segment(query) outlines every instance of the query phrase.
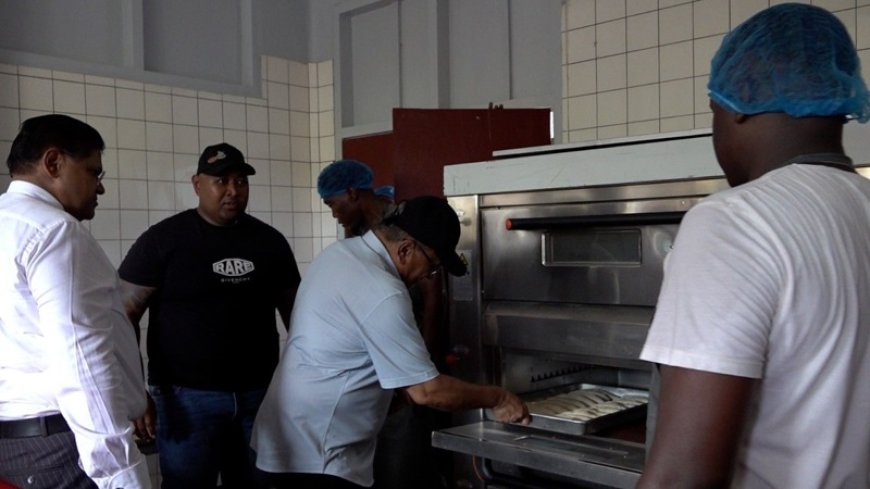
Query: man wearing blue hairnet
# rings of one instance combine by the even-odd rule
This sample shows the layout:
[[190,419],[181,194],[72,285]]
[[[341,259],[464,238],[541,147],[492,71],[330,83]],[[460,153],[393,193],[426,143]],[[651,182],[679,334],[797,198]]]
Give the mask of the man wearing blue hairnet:
[[376,195],[372,187],[373,173],[369,166],[356,160],[338,160],[328,165],[318,176],[317,187],[319,195],[323,201],[331,210],[333,215],[344,228],[346,237],[361,236],[384,218],[394,207],[388,202]]
[[659,364],[661,380],[656,427],[646,467],[639,488],[725,487],[738,488],[870,488],[870,251],[870,181],[858,175],[842,146],[843,124],[854,118],[863,123],[870,115],[870,103],[852,41],[838,19],[821,8],[800,4],[782,4],[758,13],[727,35],[712,61],[709,87],[713,120],[713,144],[719,162],[732,188],[707,198],[686,214],[667,264],[657,310],[641,358]]

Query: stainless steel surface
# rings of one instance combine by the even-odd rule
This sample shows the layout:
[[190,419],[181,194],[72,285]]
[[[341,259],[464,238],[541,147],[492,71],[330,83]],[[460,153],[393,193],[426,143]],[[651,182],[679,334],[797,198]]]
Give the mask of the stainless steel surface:
[[478,326],[478,322],[481,315],[480,290],[480,253],[478,207],[478,196],[466,196],[447,199],[449,203],[456,212],[460,220],[461,230],[457,251],[468,263],[468,273],[462,277],[448,276],[450,296],[448,312],[448,323],[450,327],[450,337],[454,346],[453,351],[455,362],[451,367],[451,374],[473,382],[492,382],[486,377],[484,367],[479,353],[482,348]]
[[[639,389],[613,388],[607,385],[581,384],[538,392],[534,394],[523,396],[523,400],[528,404],[531,416],[531,422],[526,426],[559,433],[579,435],[599,433],[632,422],[645,419],[648,399],[648,392]],[[620,400],[629,396],[635,399],[643,399],[643,404],[632,406],[604,415],[599,415],[585,421],[557,414],[542,414],[535,411],[534,407],[538,402],[557,399],[561,396],[579,391],[591,390],[598,391],[605,391],[616,400]],[[487,418],[491,420],[497,420],[486,410]]]
[[[649,365],[638,359],[654,309],[647,307],[615,306],[593,306],[569,303],[523,302],[488,302],[484,315],[482,341],[485,345],[517,350],[535,351],[550,354],[563,354],[572,356],[574,360],[603,365],[645,369]],[[534,389],[534,385],[509,387],[521,388],[521,392]],[[534,290],[528,294],[537,294]]]
[[555,416],[532,414],[528,427],[563,434],[582,435],[599,433],[628,423],[644,419],[647,412],[647,406],[643,405],[625,409],[617,412],[599,417],[589,421],[580,421],[563,417]]
[[642,445],[590,436],[574,436],[545,432],[517,425],[509,425],[487,421],[480,423],[456,427],[433,433],[432,443],[435,447],[539,470],[609,487],[620,488],[631,488],[636,485],[643,467],[644,459],[644,450]]
[[[646,391],[650,384],[651,365],[639,359],[660,286],[664,259],[670,250],[683,214],[705,196],[728,186],[722,178],[686,181],[450,198],[450,203],[459,212],[462,228],[459,248],[469,261],[469,275],[451,279],[450,326],[455,351],[461,352],[451,373],[471,381],[495,383],[528,399],[587,384]],[[456,421],[459,426],[432,434],[435,446],[482,458],[491,466],[489,483],[518,472],[525,487],[546,487],[547,474],[558,476],[562,487],[633,487],[644,465],[643,408],[606,420],[600,427],[537,415],[531,427],[493,423],[479,410]],[[469,472],[472,464],[466,459],[457,472],[470,486],[483,487]],[[533,473],[513,470],[514,465],[534,469]],[[588,432],[610,428],[591,437]]]
[[[480,195],[480,208],[490,208],[504,206],[586,203],[611,202],[629,202],[671,198],[675,196],[688,197],[702,197],[729,187],[724,178],[702,179],[628,185],[593,187],[581,188]],[[630,211],[635,208],[631,204],[626,210]]]
[[[638,225],[627,221],[617,225],[556,227],[528,230],[508,230],[505,225],[506,220],[530,218],[546,219],[600,215],[620,215],[627,216],[686,210],[697,202],[698,197],[630,202],[618,202],[487,208],[481,211],[484,266],[483,287],[485,300],[515,300],[584,303],[589,304],[622,304],[654,306],[662,276],[662,260],[672,247],[678,224]],[[611,262],[600,255],[607,253],[606,242],[617,243],[619,239],[626,249],[635,246],[635,261]],[[553,247],[573,249],[586,249],[598,255],[584,261],[554,260],[552,254]],[[606,245],[596,253],[593,247],[602,245]]]

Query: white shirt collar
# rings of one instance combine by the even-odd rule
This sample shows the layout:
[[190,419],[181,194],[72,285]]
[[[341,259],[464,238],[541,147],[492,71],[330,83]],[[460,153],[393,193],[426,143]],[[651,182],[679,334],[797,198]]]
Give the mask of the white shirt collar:
[[388,250],[383,242],[378,237],[375,232],[370,230],[361,237],[370,249],[376,253],[388,264],[388,268],[399,278],[398,270]]
[[13,180],[9,185],[7,189],[7,193],[20,194],[40,200],[50,205],[59,209],[63,209],[62,205],[55,197],[42,187],[23,180]]

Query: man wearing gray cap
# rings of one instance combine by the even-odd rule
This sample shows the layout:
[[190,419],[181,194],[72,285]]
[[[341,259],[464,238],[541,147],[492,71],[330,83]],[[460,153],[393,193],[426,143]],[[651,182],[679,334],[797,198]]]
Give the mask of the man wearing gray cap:
[[245,213],[249,193],[248,176],[256,173],[236,147],[223,143],[207,147],[201,155],[192,183],[199,200],[198,208],[182,212],[151,227],[135,242],[119,268],[128,316],[137,327],[146,309],[150,310],[147,339],[149,386],[156,409],[156,430],[151,416],[142,420],[139,432],[156,437],[164,489],[215,488],[219,473],[223,487],[246,489],[258,487],[253,478],[253,456],[248,447],[253,420],[278,359],[279,344],[275,318],[276,308],[287,326],[300,275],[287,240],[274,228]]
[[465,273],[465,264],[455,252],[461,230],[457,216],[444,199],[422,196],[399,204],[395,213],[364,235],[335,242],[317,256],[302,282],[292,316],[290,336],[255,423],[252,445],[257,453],[257,467],[269,473],[270,481],[275,488],[348,488],[372,486],[372,462],[378,433],[385,420],[394,389],[400,389],[416,403],[447,410],[493,407],[496,418],[506,422],[528,422],[528,410],[518,397],[499,387],[470,384],[437,372],[414,320],[408,286],[442,269],[457,276]]

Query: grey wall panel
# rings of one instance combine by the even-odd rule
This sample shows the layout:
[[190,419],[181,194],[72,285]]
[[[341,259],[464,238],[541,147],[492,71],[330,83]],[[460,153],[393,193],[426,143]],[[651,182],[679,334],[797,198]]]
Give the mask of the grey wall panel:
[[509,0],[451,0],[449,4],[450,96],[451,106],[457,108],[486,106],[490,102],[510,99]]
[[144,61],[146,70],[214,80],[230,83],[242,83],[242,32],[240,2],[236,0],[186,0],[182,2],[174,0],[148,0],[143,3]]
[[309,13],[308,60],[311,62],[318,62],[333,59],[337,50],[335,26],[335,11],[332,2],[320,0],[306,0],[309,6]]
[[81,62],[119,65],[123,64],[122,21],[123,2],[116,0],[90,0],[86,2],[73,2],[66,0],[0,0],[0,48],[28,52],[41,55],[73,59]]
[[554,113],[554,135],[561,135],[562,109],[561,92],[562,88],[561,45],[561,0],[511,0],[511,41],[510,45],[511,67],[511,99],[517,102],[509,105],[526,107],[533,106],[550,107]]
[[310,0],[253,0],[253,29],[255,52],[265,55],[269,55],[302,62],[308,59],[309,44]]
[[343,108],[341,118],[343,127],[387,122],[391,120],[392,108],[401,106],[400,94],[399,27],[399,4],[395,2],[378,2],[366,7],[347,11],[342,14],[341,49],[341,91]]
[[405,1],[400,4],[401,35],[401,98],[404,107],[419,108],[436,108],[448,106],[448,58],[447,39],[448,35],[446,14],[447,0],[417,1]]

